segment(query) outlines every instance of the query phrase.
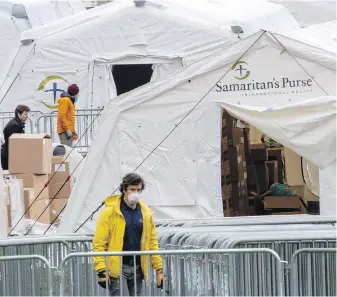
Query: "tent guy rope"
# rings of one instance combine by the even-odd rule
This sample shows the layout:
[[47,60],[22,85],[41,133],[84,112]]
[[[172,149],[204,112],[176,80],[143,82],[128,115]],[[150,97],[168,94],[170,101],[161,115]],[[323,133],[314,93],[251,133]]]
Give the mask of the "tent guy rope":
[[289,55],[301,68],[317,85],[325,94],[325,95],[329,96],[329,95],[324,89],[315,79],[300,63],[288,50],[281,42],[273,33],[269,32],[274,39],[275,39],[277,43],[283,47],[283,48]]

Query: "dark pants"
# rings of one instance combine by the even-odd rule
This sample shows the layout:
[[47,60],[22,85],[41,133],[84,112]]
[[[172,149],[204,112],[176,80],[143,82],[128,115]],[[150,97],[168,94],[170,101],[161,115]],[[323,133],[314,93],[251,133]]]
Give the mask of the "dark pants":
[[1,166],[3,170],[8,170],[8,155],[6,154],[2,151],[1,152]]
[[[143,274],[140,265],[136,265],[136,275],[134,275],[134,266],[124,265],[123,263],[122,268],[122,272],[120,278],[111,278],[110,292],[110,296],[135,296],[135,281],[136,279],[136,284],[137,296],[140,296],[141,291],[142,287]],[[121,290],[122,287],[122,292]]]

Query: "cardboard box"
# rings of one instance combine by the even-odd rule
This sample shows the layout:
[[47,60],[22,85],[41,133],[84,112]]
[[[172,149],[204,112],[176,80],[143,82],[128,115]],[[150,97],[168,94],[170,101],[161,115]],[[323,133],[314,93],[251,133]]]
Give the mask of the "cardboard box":
[[228,142],[227,137],[222,137],[221,142],[221,152],[224,152],[228,150]]
[[265,196],[264,199],[265,204],[265,208],[270,209],[293,209],[300,210],[301,206],[300,196]]
[[246,158],[244,144],[237,145],[239,146],[239,155],[241,156],[242,160],[244,160],[245,162]]
[[253,126],[250,126],[250,144],[262,143],[261,142],[261,137],[263,133],[259,130]]
[[28,173],[26,174],[13,174],[17,179],[21,179],[23,182],[23,188],[30,188],[34,190],[34,196],[36,197],[38,196],[37,200],[42,199],[44,199],[49,197],[49,187],[44,185],[48,182],[48,175],[37,175],[32,173]]
[[231,207],[230,216],[244,216],[248,211],[248,203],[247,184],[243,181],[240,183],[231,183],[233,184],[227,186],[227,190],[229,197],[230,195]]
[[48,135],[44,134],[13,134],[9,139],[9,173],[25,173],[46,174],[50,173],[51,167],[52,145],[52,141]]
[[250,129],[248,128],[244,128],[243,130],[244,146],[244,154],[247,155],[251,154],[250,141]]
[[263,163],[258,163],[254,166],[256,166],[256,169],[258,181],[260,192],[262,194],[268,191],[269,190],[268,185],[269,187],[269,177],[268,168],[264,161]]
[[228,134],[228,145],[231,146],[236,146],[241,144],[245,144],[244,143],[243,129],[241,128],[233,128],[230,130],[231,132],[232,133]]
[[268,159],[268,152],[266,146],[267,145],[260,143],[262,144],[251,144],[250,149],[251,147],[251,156],[254,161],[267,161]]
[[302,214],[301,211],[293,211],[289,212],[273,212],[272,215],[295,215]]
[[291,186],[304,185],[304,182],[302,174],[301,156],[289,149],[285,147],[284,150],[285,168],[285,172],[286,180],[287,184]]
[[222,114],[222,118],[223,126],[228,127],[234,127],[234,124],[236,121],[237,120],[224,109]]
[[59,163],[59,164],[63,163],[65,159],[64,160],[64,156],[52,156],[52,164],[56,164]]
[[56,183],[50,184],[49,189],[49,196],[51,199],[54,198],[60,199],[61,198],[69,198],[71,193],[71,186],[70,181],[68,181],[64,184],[65,183]]
[[283,147],[279,148],[267,148],[268,152],[268,161],[277,161],[278,171],[278,181],[279,183],[283,183],[284,181],[283,170],[284,164],[284,160]]
[[231,215],[231,208],[232,210],[231,200],[229,199],[225,199],[227,200],[223,200],[223,212],[225,217],[230,217]]
[[51,170],[51,172],[49,175],[49,197],[52,198],[69,198],[71,193],[70,172],[69,168],[69,164],[68,162],[64,162],[63,159],[57,158],[53,158]]
[[278,162],[276,161],[267,161],[265,162],[268,168],[269,180],[269,189],[271,185],[278,182]]
[[229,160],[222,163],[222,179],[221,184],[224,185],[229,185],[227,184],[238,182],[247,179],[247,174],[245,161],[242,160],[242,156],[238,156],[235,163],[235,158],[233,158]]
[[37,202],[34,202],[36,196],[35,195],[35,189],[33,188],[25,188],[23,189],[24,197],[23,195],[24,203],[24,209],[26,213],[25,217],[28,218],[32,217],[31,216],[31,214],[32,208],[34,206],[31,206],[33,202],[35,203]]
[[239,177],[238,181],[242,181],[247,180],[247,178],[246,163],[243,159],[243,156],[239,156],[238,159],[238,177]]
[[247,174],[248,193],[251,192],[253,192],[257,194],[260,194],[260,190],[257,173],[255,165],[249,165],[251,166],[246,166]]
[[[50,224],[62,210],[66,205],[68,201],[68,199],[63,198],[65,199],[44,199],[36,201],[33,203],[29,211],[29,215],[27,212],[27,217],[32,220],[36,221],[38,218],[38,222],[46,224]],[[60,221],[61,214],[55,222],[56,223]]]

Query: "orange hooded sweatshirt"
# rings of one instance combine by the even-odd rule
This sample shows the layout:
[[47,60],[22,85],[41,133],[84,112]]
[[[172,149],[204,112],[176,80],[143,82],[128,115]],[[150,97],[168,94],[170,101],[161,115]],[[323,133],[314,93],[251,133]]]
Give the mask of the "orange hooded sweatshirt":
[[61,97],[58,101],[58,107],[57,128],[57,133],[60,134],[66,132],[66,131],[75,132],[75,106],[71,99],[67,93],[63,93],[62,92]]

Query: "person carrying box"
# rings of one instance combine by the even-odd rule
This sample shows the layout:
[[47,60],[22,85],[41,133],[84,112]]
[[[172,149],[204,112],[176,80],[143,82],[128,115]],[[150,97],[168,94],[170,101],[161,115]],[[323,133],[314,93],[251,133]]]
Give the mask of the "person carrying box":
[[25,124],[27,120],[29,115],[30,109],[28,106],[24,105],[18,105],[15,110],[15,117],[8,122],[3,131],[4,139],[4,143],[1,147],[1,161],[2,169],[4,170],[8,170],[9,145],[9,139],[12,134],[24,134],[25,132]]

